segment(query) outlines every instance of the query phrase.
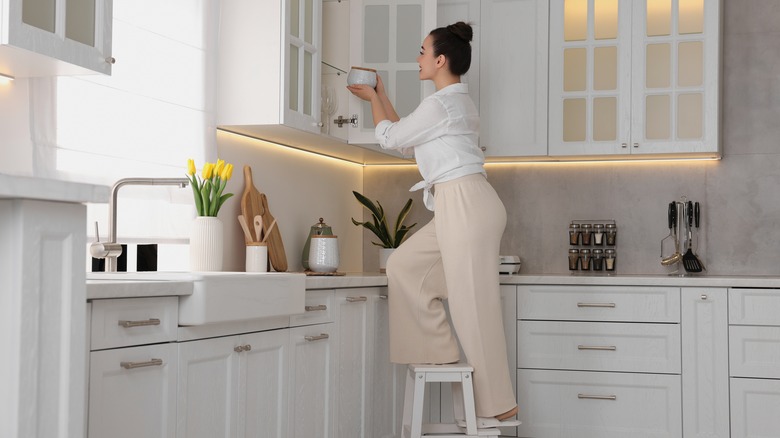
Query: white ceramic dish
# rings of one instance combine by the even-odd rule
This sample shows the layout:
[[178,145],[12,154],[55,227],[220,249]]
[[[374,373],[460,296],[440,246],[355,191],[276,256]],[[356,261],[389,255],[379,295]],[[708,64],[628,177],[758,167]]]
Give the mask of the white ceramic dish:
[[353,66],[350,71],[348,75],[347,80],[348,85],[359,85],[357,84],[367,85],[373,88],[376,87],[377,82],[376,75],[376,70],[368,68],[362,67],[357,67]]

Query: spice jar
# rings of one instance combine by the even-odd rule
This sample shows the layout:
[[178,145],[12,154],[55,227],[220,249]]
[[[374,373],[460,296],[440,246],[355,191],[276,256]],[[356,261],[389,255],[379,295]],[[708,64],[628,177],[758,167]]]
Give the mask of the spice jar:
[[592,267],[593,271],[603,271],[604,253],[603,255],[604,250],[600,249],[594,249],[592,252]]
[[580,269],[583,271],[588,271],[590,270],[591,262],[591,251],[588,249],[583,249],[581,250],[580,251]]
[[614,249],[605,249],[605,256],[604,263],[606,271],[615,271],[616,265],[616,254]]
[[582,245],[588,246],[591,245],[592,232],[593,226],[590,224],[582,224],[581,227],[581,237]]
[[569,270],[574,271],[578,270],[579,253],[579,249],[570,249],[568,258],[569,260]]
[[610,246],[615,246],[616,244],[616,239],[617,229],[616,224],[607,224],[605,234],[606,232],[606,244]]
[[578,245],[580,236],[580,225],[578,224],[574,224],[574,223],[569,225],[569,244],[572,245]]
[[604,224],[593,224],[593,235],[592,239],[594,245],[601,246],[604,244],[605,236],[605,229]]

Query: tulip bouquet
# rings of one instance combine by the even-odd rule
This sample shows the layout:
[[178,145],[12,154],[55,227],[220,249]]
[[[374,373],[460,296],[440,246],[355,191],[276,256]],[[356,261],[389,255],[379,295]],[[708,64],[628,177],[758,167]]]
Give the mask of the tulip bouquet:
[[216,217],[222,204],[234,194],[228,193],[223,194],[227,181],[231,178],[233,170],[233,165],[222,160],[218,159],[217,163],[205,163],[201,171],[201,176],[197,175],[194,160],[189,158],[187,175],[190,180],[198,216],[205,216]]

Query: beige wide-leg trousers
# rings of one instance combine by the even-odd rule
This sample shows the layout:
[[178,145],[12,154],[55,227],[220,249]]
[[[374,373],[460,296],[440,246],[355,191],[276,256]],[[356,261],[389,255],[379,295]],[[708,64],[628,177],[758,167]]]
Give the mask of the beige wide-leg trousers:
[[[480,417],[492,417],[514,409],[516,403],[510,377],[502,318],[498,268],[500,240],[506,225],[506,211],[495,191],[481,173],[435,185],[435,214],[433,220],[408,238],[391,256],[387,263],[390,321],[390,358],[395,363],[448,363],[460,360],[458,339],[469,363],[473,366],[476,412]],[[447,299],[457,339],[453,335],[445,313],[443,299]]]

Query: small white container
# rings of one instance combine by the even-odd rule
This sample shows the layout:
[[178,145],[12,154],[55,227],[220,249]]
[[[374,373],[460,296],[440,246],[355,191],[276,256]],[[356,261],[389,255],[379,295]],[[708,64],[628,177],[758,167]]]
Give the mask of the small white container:
[[268,248],[266,243],[252,242],[247,244],[246,249],[246,259],[245,268],[246,272],[267,272],[268,260]]
[[348,85],[367,85],[371,87],[371,88],[375,88],[377,83],[376,70],[368,68],[363,67],[359,67],[353,66],[350,71],[348,75],[347,80]]
[[320,272],[325,273],[330,272],[334,272],[338,269],[339,261],[339,252],[337,236],[329,235],[321,235],[317,236],[311,236],[309,259],[309,269],[314,272]]

